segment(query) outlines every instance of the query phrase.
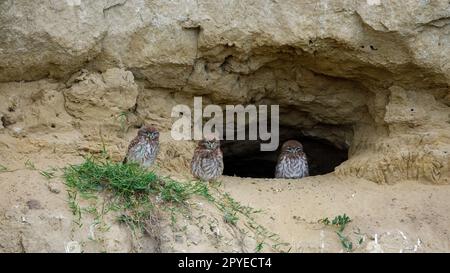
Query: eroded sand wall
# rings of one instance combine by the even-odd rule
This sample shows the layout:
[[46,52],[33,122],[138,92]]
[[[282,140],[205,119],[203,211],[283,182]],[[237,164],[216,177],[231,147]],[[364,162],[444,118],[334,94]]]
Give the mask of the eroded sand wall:
[[29,138],[30,147],[57,149],[65,154],[98,151],[100,141],[106,141],[119,159],[126,146],[128,129],[146,122],[157,123],[166,133],[164,142],[170,142],[163,151],[160,162],[164,168],[187,172],[193,143],[178,143],[170,141],[168,131],[172,123],[170,113],[172,106],[181,103],[191,105],[193,96],[202,95],[205,103],[224,104],[250,103],[279,104],[281,109],[281,124],[300,129],[304,135],[319,137],[349,148],[349,160],[337,167],[336,174],[344,176],[356,176],[380,183],[395,183],[406,178],[440,184],[449,182],[450,124],[450,5],[448,1],[316,1],[309,3],[298,1],[227,1],[227,5],[213,1],[1,1],[0,7],[0,103],[2,153],[12,149],[32,149],[8,145],[21,138]]

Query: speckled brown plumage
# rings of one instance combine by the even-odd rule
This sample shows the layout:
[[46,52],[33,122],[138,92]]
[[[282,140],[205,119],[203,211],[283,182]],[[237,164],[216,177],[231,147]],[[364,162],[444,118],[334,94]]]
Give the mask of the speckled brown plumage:
[[194,177],[203,181],[214,181],[222,175],[224,167],[223,159],[223,155],[220,146],[220,142],[217,138],[213,137],[205,137],[203,140],[199,141],[198,145],[195,150],[191,163],[191,172]]
[[276,168],[275,175],[276,178],[300,178],[304,177],[309,176],[309,170],[308,163],[306,155],[303,151],[303,147],[301,143],[297,141],[293,140],[289,140],[284,143],[281,148],[281,152],[279,156]]
[[126,156],[123,163],[130,162],[135,162],[145,168],[151,167],[156,159],[159,149],[159,133],[155,127],[151,126],[144,126],[139,129],[136,137],[129,144]]

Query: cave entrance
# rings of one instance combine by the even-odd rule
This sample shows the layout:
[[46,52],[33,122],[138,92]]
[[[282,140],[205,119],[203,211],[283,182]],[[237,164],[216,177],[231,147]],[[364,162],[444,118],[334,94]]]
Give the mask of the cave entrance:
[[267,152],[260,151],[260,142],[247,140],[222,141],[221,145],[224,156],[224,175],[233,176],[257,178],[274,178],[275,168],[279,152],[282,144],[289,139],[294,139],[299,141],[303,144],[304,150],[308,158],[310,176],[326,174],[334,171],[334,168],[348,159],[348,149],[337,147],[329,141],[315,137],[303,136],[298,128],[280,127],[280,143],[277,151]]

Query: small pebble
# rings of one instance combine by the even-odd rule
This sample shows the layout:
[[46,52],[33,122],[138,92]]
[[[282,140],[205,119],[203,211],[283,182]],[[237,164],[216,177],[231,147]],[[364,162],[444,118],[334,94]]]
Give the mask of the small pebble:
[[53,193],[58,194],[60,193],[60,189],[57,188],[53,183],[49,183],[48,186],[49,191]]

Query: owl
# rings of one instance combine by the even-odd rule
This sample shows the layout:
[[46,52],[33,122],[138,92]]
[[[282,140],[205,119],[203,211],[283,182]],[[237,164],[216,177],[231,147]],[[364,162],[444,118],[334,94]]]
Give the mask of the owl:
[[220,142],[217,137],[211,136],[205,136],[199,143],[195,150],[191,163],[191,171],[193,176],[198,179],[209,182],[212,181],[216,181],[218,177],[222,175],[224,167],[223,159],[223,155],[220,146]]
[[159,133],[155,127],[143,125],[138,131],[137,135],[131,142],[128,147],[127,153],[123,163],[132,162],[136,162],[141,166],[145,168],[149,168],[154,162],[156,158],[159,151]]
[[301,143],[297,141],[293,140],[288,140],[282,145],[281,150],[276,167],[275,178],[300,178],[304,177],[309,176],[309,172],[307,158],[303,151],[303,147]]

